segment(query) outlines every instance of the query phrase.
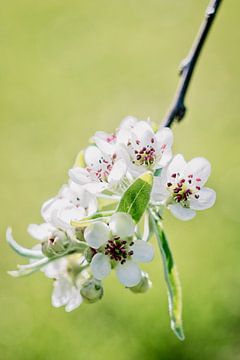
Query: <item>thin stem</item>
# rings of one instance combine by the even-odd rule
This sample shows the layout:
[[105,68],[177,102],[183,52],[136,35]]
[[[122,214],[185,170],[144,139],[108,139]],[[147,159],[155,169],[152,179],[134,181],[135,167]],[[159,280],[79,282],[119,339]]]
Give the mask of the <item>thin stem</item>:
[[168,112],[161,126],[170,127],[175,120],[179,121],[185,116],[186,110],[185,102],[185,98],[196,64],[200,54],[216,15],[222,0],[211,0],[207,8],[204,19],[201,25],[196,39],[193,44],[191,49],[187,57],[182,62],[180,70],[180,81],[172,103]]

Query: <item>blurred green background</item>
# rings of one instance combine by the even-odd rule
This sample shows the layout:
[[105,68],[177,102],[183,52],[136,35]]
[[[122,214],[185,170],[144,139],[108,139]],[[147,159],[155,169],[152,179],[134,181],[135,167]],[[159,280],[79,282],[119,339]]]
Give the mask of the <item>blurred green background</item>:
[[240,272],[239,205],[240,201],[239,182],[240,168],[238,152],[240,126],[239,121],[239,21],[240,1],[230,0],[223,3],[199,63],[187,98],[188,112],[183,122],[174,126],[175,141],[174,151],[183,153],[187,159],[200,155],[209,158],[214,169],[208,185],[218,192],[216,207],[198,214],[191,222],[181,222],[166,213],[165,226],[180,273],[183,287],[185,338],[183,344],[175,338],[169,327],[166,292],[160,258],[156,250],[155,261],[146,267],[155,286],[145,295],[136,295],[125,289],[116,281],[114,275],[105,281],[105,295],[102,301],[93,305],[84,305],[70,314],[52,307],[50,301],[52,282],[40,273],[24,279],[15,279],[8,276],[6,271],[25,261],[11,251],[5,243],[5,230],[8,225],[13,226],[15,236],[23,245],[32,246],[33,242],[26,233],[27,224],[41,222],[39,211],[42,202],[56,194],[61,184],[67,181],[67,172],[80,148],[86,146],[88,138],[97,130],[113,130],[124,116],[130,114],[160,122],[171,100],[177,84],[177,69],[181,59],[185,57],[198,28],[208,1],[204,0],[127,0],[116,1],[56,0],[2,0],[0,15],[0,161],[1,165],[0,188],[0,257],[0,360],[7,360],[101,360],[105,359],[126,360],[158,359],[199,360],[205,359],[234,360],[240,359]]

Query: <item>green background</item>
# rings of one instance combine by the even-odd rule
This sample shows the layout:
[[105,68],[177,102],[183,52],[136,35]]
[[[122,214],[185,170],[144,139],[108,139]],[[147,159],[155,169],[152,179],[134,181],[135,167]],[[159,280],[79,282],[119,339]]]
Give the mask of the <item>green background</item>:
[[0,15],[0,186],[0,360],[101,360],[105,359],[128,360],[157,359],[200,360],[204,359],[235,360],[240,359],[240,270],[239,207],[240,199],[239,182],[240,168],[238,155],[239,135],[239,20],[240,2],[236,0],[224,1],[195,73],[187,99],[188,113],[184,121],[173,128],[175,136],[174,151],[183,153],[187,159],[202,155],[212,162],[212,174],[208,185],[217,191],[217,201],[214,208],[200,213],[191,222],[182,222],[165,213],[165,226],[180,273],[183,287],[185,338],[183,343],[176,339],[170,329],[167,307],[167,299],[161,262],[157,250],[154,262],[146,267],[155,286],[145,295],[136,295],[120,286],[113,275],[105,281],[105,295],[102,301],[93,305],[84,305],[70,314],[52,307],[50,301],[52,282],[41,273],[22,279],[8,277],[6,271],[25,261],[11,251],[5,243],[5,231],[8,224],[13,227],[15,237],[24,245],[32,246],[34,242],[26,233],[27,224],[41,222],[39,211],[42,202],[54,195],[67,179],[67,171],[71,166],[78,151],[87,144],[87,139],[97,130],[113,130],[124,116],[130,114],[160,122],[171,100],[177,84],[177,69],[181,59],[186,55],[198,28],[208,1],[172,0],[91,0],[14,0],[2,1]]

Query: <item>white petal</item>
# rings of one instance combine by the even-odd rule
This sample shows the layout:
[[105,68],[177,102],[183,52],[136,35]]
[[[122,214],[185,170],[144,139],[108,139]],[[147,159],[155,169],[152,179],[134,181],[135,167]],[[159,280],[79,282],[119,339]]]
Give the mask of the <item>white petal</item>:
[[180,173],[180,175],[183,174],[184,171],[187,164],[184,158],[181,154],[179,154],[175,156],[174,157],[170,163],[168,167],[168,177],[172,178],[171,177],[171,175],[175,173]]
[[51,262],[44,267],[43,266],[42,270],[47,277],[52,278],[58,279],[66,272],[67,266],[67,258],[63,258],[65,257],[61,258],[60,258]]
[[203,188],[203,189],[197,192],[197,193],[199,196],[198,200],[194,197],[193,196],[190,200],[190,205],[191,209],[196,210],[202,210],[207,209],[213,206],[215,202],[216,198],[216,194],[214,190],[207,188]]
[[131,116],[128,116],[126,117],[121,121],[120,125],[120,129],[126,129],[128,131],[134,127],[134,126],[138,121],[139,120],[135,117]]
[[186,167],[185,170],[185,174],[186,178],[188,175],[193,175],[194,178],[197,178],[201,179],[200,184],[202,186],[205,184],[210,174],[211,170],[211,165],[208,160],[202,157],[197,157],[188,162]]
[[110,220],[109,225],[110,228],[113,234],[116,235],[121,236],[119,237],[124,238],[134,235],[135,225],[130,215],[122,212],[118,212],[118,213],[113,214]]
[[153,258],[154,254],[154,250],[152,246],[148,243],[142,240],[136,240],[133,246],[131,246],[131,250],[133,250],[133,253],[132,258],[134,261],[141,262],[150,262]]
[[89,202],[87,210],[87,215],[89,216],[93,214],[97,211],[98,207],[97,199],[94,196]]
[[106,243],[110,238],[110,233],[109,228],[105,223],[101,222],[96,222],[96,223],[89,225],[86,229],[84,233],[84,235],[85,239],[89,246],[95,249],[97,249]]
[[71,292],[69,297],[69,301],[67,303],[65,307],[65,309],[67,312],[71,312],[72,311],[78,307],[79,307],[83,300],[81,294],[80,295],[80,290],[74,287],[72,287]]
[[96,182],[89,183],[85,185],[86,190],[93,194],[96,194],[101,192],[107,188],[107,184],[105,183],[96,181]]
[[127,168],[125,161],[123,159],[119,159],[113,166],[108,178],[108,182],[111,183],[111,182],[115,183],[121,181],[125,174],[126,174]]
[[194,210],[187,208],[184,207],[180,204],[176,204],[172,205],[169,205],[168,207],[172,214],[177,218],[184,221],[192,219],[196,214]]
[[89,166],[94,168],[99,166],[99,160],[102,156],[102,152],[100,150],[97,146],[90,146],[86,148],[84,155],[86,164]]
[[123,119],[120,125],[119,129],[116,134],[117,138],[116,142],[119,144],[124,144],[126,145],[131,136],[131,131],[136,123],[138,122],[138,119],[134,117],[130,116],[127,116],[127,117]]
[[99,149],[106,154],[112,155],[114,153],[115,149],[115,145],[110,143],[103,139],[97,136],[94,136],[93,139]]
[[75,168],[70,169],[68,173],[71,180],[76,183],[82,185],[87,184],[89,181],[89,174],[87,170],[79,167],[75,167]]
[[76,208],[75,206],[68,206],[68,207],[61,209],[53,211],[52,216],[52,222],[56,227],[60,227],[64,229],[68,229],[71,228],[71,221],[78,221],[82,218],[86,216],[86,213],[84,208],[80,207]]
[[128,261],[125,262],[127,263],[121,264],[119,263],[116,267],[116,274],[120,282],[127,287],[132,287],[136,285],[140,282],[141,278],[141,271],[137,264],[130,260]]
[[172,146],[173,142],[173,133],[171,129],[166,127],[164,127],[157,132],[155,136],[156,136],[157,140],[161,146],[162,145],[165,144],[166,146],[166,148],[170,148]]
[[96,254],[95,254],[91,262],[91,263],[90,267],[94,277],[99,280],[101,280],[107,276],[108,276],[111,271],[111,267],[109,258],[105,255],[100,253]]
[[166,149],[168,150],[165,150],[158,164],[157,163],[157,167],[163,167],[167,166],[167,165],[170,161],[172,158],[172,150],[170,149]]
[[169,196],[170,195],[169,192],[166,187],[166,178],[162,171],[162,173],[161,176],[155,177],[153,179],[153,186],[151,194],[151,200],[155,202],[164,202]]
[[30,235],[34,238],[40,241],[43,241],[47,239],[55,229],[54,227],[47,223],[44,223],[39,225],[37,224],[31,224],[29,225],[27,230]]
[[150,144],[151,144],[151,139],[156,137],[149,123],[145,121],[140,121],[134,126],[132,134],[133,145],[135,148],[135,143],[138,139],[140,142],[140,146],[146,146]]
[[54,211],[64,208],[64,207],[68,206],[70,200],[56,197],[49,200],[44,203],[41,209],[41,214],[45,221],[51,223],[52,221],[52,216]]
[[53,283],[54,289],[52,295],[52,305],[55,307],[59,307],[65,305],[66,305],[69,300],[70,290],[71,292],[71,286],[72,286],[69,281],[65,278],[61,278],[58,280],[54,281],[54,285]]

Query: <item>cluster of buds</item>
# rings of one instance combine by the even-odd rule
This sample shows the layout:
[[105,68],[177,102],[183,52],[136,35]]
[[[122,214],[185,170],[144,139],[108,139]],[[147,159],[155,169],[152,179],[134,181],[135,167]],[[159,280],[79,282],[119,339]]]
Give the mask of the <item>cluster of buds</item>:
[[[92,137],[90,145],[78,155],[75,164],[69,171],[69,180],[59,191],[57,195],[44,203],[41,209],[43,224],[30,224],[27,232],[40,243],[31,249],[23,248],[14,240],[10,228],[7,232],[7,241],[19,254],[29,258],[30,264],[20,265],[18,270],[8,272],[14,276],[23,276],[41,270],[54,281],[52,300],[53,307],[65,306],[66,311],[70,311],[79,306],[82,302],[93,303],[102,298],[103,294],[102,280],[114,270],[121,284],[135,293],[144,293],[152,286],[148,274],[141,269],[140,264],[152,261],[154,254],[153,248],[149,241],[153,232],[157,236],[165,262],[170,252],[163,253],[168,250],[161,225],[162,215],[164,208],[169,209],[176,218],[183,220],[190,220],[196,215],[196,211],[210,208],[215,202],[215,191],[204,186],[210,174],[210,163],[204,158],[195,158],[187,163],[181,154],[172,156],[173,132],[168,128],[157,128],[155,124],[128,116],[121,123],[118,129],[113,133],[98,132]],[[172,271],[170,259],[165,273]],[[173,282],[172,276],[169,282],[169,293],[176,293],[170,290]]]

